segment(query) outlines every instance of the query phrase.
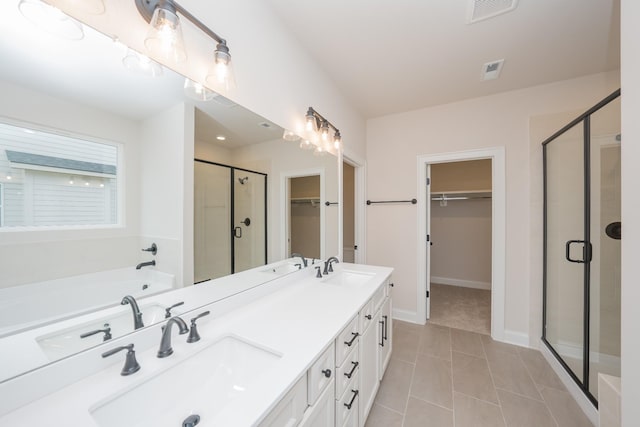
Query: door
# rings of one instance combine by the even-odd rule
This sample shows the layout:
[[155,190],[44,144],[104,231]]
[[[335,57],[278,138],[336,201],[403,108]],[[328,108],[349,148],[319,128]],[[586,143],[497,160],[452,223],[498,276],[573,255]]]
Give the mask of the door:
[[426,217],[426,258],[425,262],[426,268],[426,293],[425,297],[426,311],[426,319],[430,319],[430,313],[431,275],[431,269],[430,265],[431,253],[430,253],[432,244],[431,237],[431,164],[426,164],[426,195],[425,199]]
[[266,175],[239,169],[233,169],[233,227],[232,231],[233,243],[233,256],[234,274],[251,268],[266,264]]

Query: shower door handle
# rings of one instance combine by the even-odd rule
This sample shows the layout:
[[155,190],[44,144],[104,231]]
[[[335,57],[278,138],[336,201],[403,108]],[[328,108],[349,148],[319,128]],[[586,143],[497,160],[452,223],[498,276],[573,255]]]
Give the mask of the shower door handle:
[[242,231],[241,227],[238,226],[233,229],[233,234],[235,238],[241,238],[242,236]]
[[[583,263],[590,262],[592,258],[591,244],[583,240],[568,240],[565,245],[566,250],[565,255],[567,261],[575,263]],[[582,260],[572,259],[570,255],[570,249],[572,244],[577,243],[583,244],[583,255]]]

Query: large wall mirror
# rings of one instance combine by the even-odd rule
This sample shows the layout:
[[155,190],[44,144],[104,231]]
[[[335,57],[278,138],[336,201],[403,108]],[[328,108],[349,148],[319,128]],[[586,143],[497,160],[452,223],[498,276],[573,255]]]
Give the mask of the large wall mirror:
[[[133,294],[143,314],[144,327],[164,320],[167,307],[183,300],[180,292],[197,282],[213,288],[210,301],[188,301],[173,312],[182,313],[296,270],[289,265],[261,270],[261,266],[286,260],[295,251],[290,242],[319,240],[309,257],[325,257],[338,254],[338,207],[324,203],[338,201],[337,159],[331,155],[317,156],[282,138],[283,128],[218,95],[208,101],[196,101],[184,95],[185,78],[162,66],[142,60],[124,46],[85,26],[81,40],[62,39],[48,34],[25,19],[14,0],[1,5],[4,16],[0,40],[0,189],[0,347],[3,357],[0,382],[106,341],[106,322],[114,337],[133,332],[132,303],[120,304],[124,296]],[[301,193],[292,183],[293,178],[317,176],[317,189]],[[244,273],[242,287],[230,279]]]

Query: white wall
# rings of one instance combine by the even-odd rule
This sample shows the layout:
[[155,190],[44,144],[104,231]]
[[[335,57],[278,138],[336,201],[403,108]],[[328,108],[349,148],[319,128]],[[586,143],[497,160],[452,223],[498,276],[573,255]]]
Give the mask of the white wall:
[[[542,257],[542,247],[532,243],[529,221],[531,215],[542,215],[530,209],[530,186],[542,184],[541,169],[531,170],[530,162],[537,165],[542,163],[540,141],[530,141],[528,123],[530,116],[580,109],[585,110],[618,87],[618,73],[601,74],[408,112],[369,120],[367,124],[367,198],[380,200],[416,197],[416,156],[500,146],[506,147],[506,283],[505,328],[508,337],[528,338],[531,346],[538,346],[539,335],[530,334],[532,326],[541,324],[541,310],[531,308],[529,297],[530,293],[541,293],[541,282],[532,283],[530,279],[531,257]],[[416,229],[418,222],[416,207],[410,204],[367,207],[367,263],[393,266],[396,285],[394,297],[394,307],[409,312],[417,312],[416,294],[418,266],[416,240],[411,231]]]
[[194,136],[194,108],[183,104],[179,104],[142,122],[140,145],[143,156],[140,163],[141,187],[140,197],[141,209],[140,233],[145,244],[157,243],[159,249],[156,259],[158,269],[176,275],[177,283],[187,285],[193,283],[193,170]]
[[638,41],[640,37],[640,3],[636,0],[621,0],[621,42],[622,66],[621,70],[622,92],[622,130],[623,140],[621,144],[622,152],[622,222],[624,226],[622,244],[622,423],[624,427],[636,426],[640,417],[640,366],[640,340],[638,340],[638,325],[640,325],[640,311],[637,306],[640,299],[640,290],[637,265],[640,258],[640,248],[637,243],[640,239],[640,193],[637,186],[640,181],[640,169],[637,164],[640,159],[640,121],[638,117],[640,110],[640,54],[638,50]]
[[139,262],[140,252],[139,232],[140,224],[140,182],[138,173],[139,151],[137,144],[139,129],[137,123],[97,109],[72,103],[35,92],[21,87],[0,82],[0,116],[74,134],[122,143],[124,148],[124,170],[125,190],[123,227],[74,230],[2,231],[0,237],[0,287],[10,286],[98,271],[131,266]]

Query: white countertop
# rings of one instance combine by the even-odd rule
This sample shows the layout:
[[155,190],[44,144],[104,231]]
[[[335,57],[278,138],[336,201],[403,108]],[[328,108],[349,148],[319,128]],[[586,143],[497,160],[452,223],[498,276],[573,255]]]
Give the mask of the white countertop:
[[[272,350],[282,355],[267,371],[258,378],[241,398],[232,402],[212,419],[203,419],[199,425],[242,426],[256,425],[305,372],[314,360],[334,339],[392,272],[391,268],[367,266],[342,263],[335,266],[337,275],[340,269],[376,273],[366,284],[347,287],[327,284],[314,277],[315,270],[309,268],[272,282],[273,292],[256,298],[219,316],[215,316],[218,302],[194,311],[194,315],[209,308],[213,314],[199,320],[199,330],[202,340],[193,344],[187,344],[184,337],[174,333],[173,342],[174,354],[164,359],[157,359],[156,353],[159,342],[159,326],[140,331],[140,339],[155,339],[156,344],[151,346],[136,342],[138,333],[125,337],[124,341],[101,347],[100,352],[119,345],[135,342],[138,349],[137,358],[143,369],[126,378],[119,374],[123,363],[124,355],[112,357],[113,361],[107,368],[14,410],[0,418],[0,425],[15,425],[50,426],[55,419],[67,426],[98,426],[88,410],[122,390],[130,388],[149,379],[229,334]],[[22,394],[29,392],[18,388],[25,387],[28,381],[15,381],[15,389],[10,382],[5,383],[0,391]],[[158,390],[158,393],[180,393],[184,390]],[[46,377],[46,367],[32,374]],[[93,351],[90,357],[99,357],[99,352]],[[276,286],[280,280],[284,283],[280,289]],[[88,354],[73,356],[79,360]],[[183,318],[188,321],[190,315]],[[67,359],[69,366],[73,362]]]

